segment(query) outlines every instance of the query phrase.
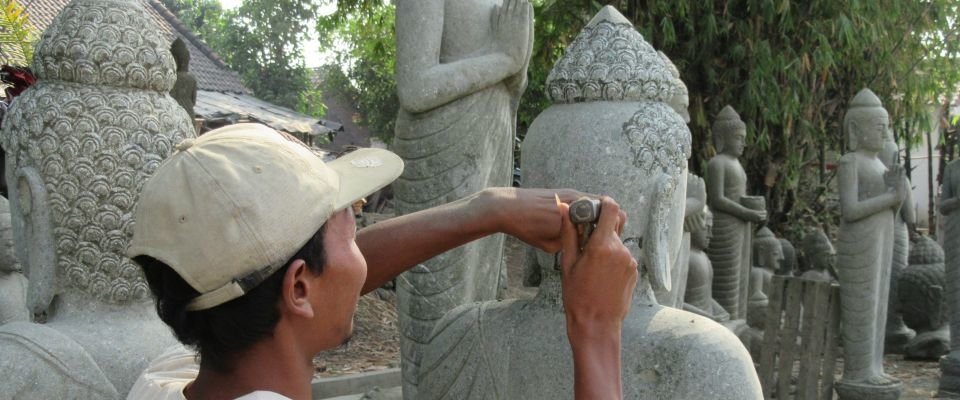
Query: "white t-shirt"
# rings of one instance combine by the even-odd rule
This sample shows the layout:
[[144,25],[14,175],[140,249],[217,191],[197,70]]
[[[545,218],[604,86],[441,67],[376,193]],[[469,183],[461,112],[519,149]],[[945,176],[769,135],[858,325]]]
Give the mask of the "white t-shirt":
[[[168,349],[154,359],[137,380],[127,396],[127,400],[186,400],[182,390],[197,377],[199,370],[195,353],[178,344]],[[274,392],[263,391],[255,391],[240,397],[236,400],[292,400]]]

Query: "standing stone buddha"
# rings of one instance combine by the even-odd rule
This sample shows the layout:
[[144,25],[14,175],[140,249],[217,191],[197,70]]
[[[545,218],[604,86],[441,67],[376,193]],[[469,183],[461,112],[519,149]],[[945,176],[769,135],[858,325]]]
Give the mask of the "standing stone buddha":
[[710,247],[706,250],[714,267],[713,296],[727,311],[733,319],[742,319],[746,317],[746,293],[751,264],[751,245],[753,224],[766,221],[766,211],[751,209],[741,204],[741,199],[745,197],[747,192],[747,176],[739,160],[745,148],[746,125],[732,107],[726,106],[719,113],[712,127],[714,141],[718,154],[708,162],[706,178],[708,204],[714,214],[714,225]]
[[844,118],[844,128],[848,134],[850,151],[839,160],[838,183],[841,217],[837,246],[841,302],[841,333],[844,349],[844,373],[836,387],[841,399],[894,399],[899,397],[901,384],[899,380],[885,373],[883,367],[883,351],[894,240],[894,214],[900,207],[909,189],[904,184],[904,172],[898,165],[886,166],[878,156],[884,148],[884,140],[889,124],[889,118],[878,97],[868,89],[863,89],[854,97]]

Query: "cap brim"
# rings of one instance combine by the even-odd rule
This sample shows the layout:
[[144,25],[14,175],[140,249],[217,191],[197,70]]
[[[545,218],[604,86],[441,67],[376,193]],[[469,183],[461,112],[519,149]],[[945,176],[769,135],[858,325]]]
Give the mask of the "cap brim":
[[340,210],[388,185],[398,178],[402,172],[404,167],[402,159],[394,153],[385,150],[372,148],[365,148],[354,151],[326,164],[332,170],[340,177],[340,186],[334,209]]

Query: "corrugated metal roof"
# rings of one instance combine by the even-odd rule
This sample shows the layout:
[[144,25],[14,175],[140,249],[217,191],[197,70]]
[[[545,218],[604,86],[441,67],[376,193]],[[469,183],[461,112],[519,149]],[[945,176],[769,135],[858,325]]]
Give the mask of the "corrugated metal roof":
[[206,119],[227,118],[235,116],[239,119],[246,119],[258,121],[275,129],[291,133],[299,133],[312,136],[325,135],[334,131],[320,124],[320,120],[292,110],[263,101],[251,96],[237,93],[227,93],[199,90],[197,94],[197,100],[194,110],[197,115]]

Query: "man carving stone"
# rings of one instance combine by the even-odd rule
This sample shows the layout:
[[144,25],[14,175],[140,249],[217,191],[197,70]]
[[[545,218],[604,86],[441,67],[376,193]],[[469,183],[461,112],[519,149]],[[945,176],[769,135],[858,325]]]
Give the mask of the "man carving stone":
[[708,162],[706,177],[708,205],[714,213],[714,224],[712,238],[707,252],[714,267],[713,296],[727,311],[733,319],[742,319],[746,317],[746,289],[744,283],[751,266],[751,237],[752,223],[759,223],[766,220],[766,211],[750,209],[741,204],[741,199],[747,195],[747,176],[738,159],[743,153],[745,144],[746,126],[732,107],[726,106],[718,115],[712,129],[715,144],[718,154]]
[[848,133],[850,151],[841,158],[838,170],[838,181],[841,211],[841,223],[837,244],[841,302],[841,331],[844,349],[844,373],[836,388],[842,399],[898,399],[901,389],[900,381],[883,372],[883,351],[894,235],[894,214],[900,207],[909,188],[904,185],[904,171],[897,165],[886,167],[878,156],[884,147],[884,140],[889,124],[888,114],[875,94],[868,89],[863,89],[854,97],[844,118],[844,129]]
[[[516,110],[526,85],[526,72],[533,39],[532,6],[525,0],[418,0],[398,2],[396,11],[397,41],[397,80],[400,110],[397,120],[394,149],[407,163],[403,174],[394,184],[398,213],[406,214],[455,200],[487,187],[511,185]],[[494,299],[505,280],[501,266],[503,236],[495,235],[442,254],[405,273],[397,282],[402,346],[404,393],[406,399],[415,398],[420,349],[437,320],[449,310],[461,304]]]

